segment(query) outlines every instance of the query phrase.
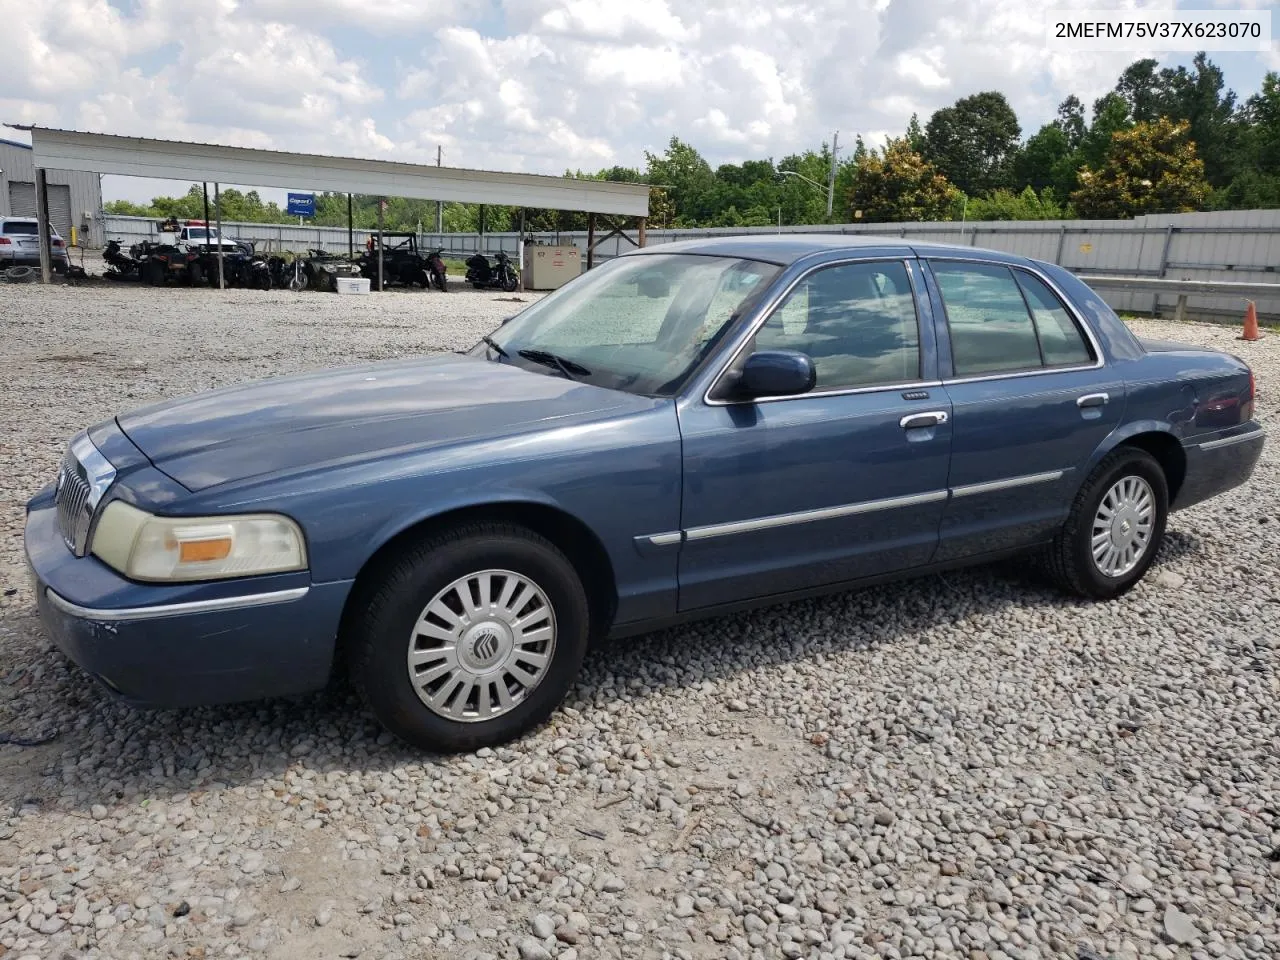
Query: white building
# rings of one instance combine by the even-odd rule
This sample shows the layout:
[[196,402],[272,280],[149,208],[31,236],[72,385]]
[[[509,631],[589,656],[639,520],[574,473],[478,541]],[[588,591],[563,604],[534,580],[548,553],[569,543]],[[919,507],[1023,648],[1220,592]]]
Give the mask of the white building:
[[[50,220],[60,235],[69,241],[72,227],[76,227],[81,245],[100,248],[103,244],[101,177],[95,173],[49,169],[47,175]],[[0,216],[36,216],[35,172],[32,146],[0,138]]]

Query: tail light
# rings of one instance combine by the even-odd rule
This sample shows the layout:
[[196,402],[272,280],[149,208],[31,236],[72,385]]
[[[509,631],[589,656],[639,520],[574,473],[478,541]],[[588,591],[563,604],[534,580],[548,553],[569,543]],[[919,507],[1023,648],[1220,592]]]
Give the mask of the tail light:
[[11,245],[12,243],[11,239],[7,237],[0,237],[0,245]]
[[51,241],[53,247],[58,248],[64,247],[66,245],[62,239],[55,238]]
[[1246,400],[1242,405],[1241,414],[1241,421],[1246,422],[1253,418],[1255,404],[1256,390],[1256,383],[1255,376],[1251,368],[1249,371],[1249,381],[1248,392]]

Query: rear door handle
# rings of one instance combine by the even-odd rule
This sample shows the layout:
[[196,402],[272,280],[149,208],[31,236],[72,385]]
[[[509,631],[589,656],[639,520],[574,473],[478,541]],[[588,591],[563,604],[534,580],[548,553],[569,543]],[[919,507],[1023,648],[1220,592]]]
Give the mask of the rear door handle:
[[1105,392],[1084,395],[1079,397],[1076,402],[1079,408],[1095,407],[1105,405],[1109,400],[1109,394]]
[[929,411],[906,415],[900,419],[900,427],[904,429],[925,428],[937,426],[948,422],[949,416],[946,411]]

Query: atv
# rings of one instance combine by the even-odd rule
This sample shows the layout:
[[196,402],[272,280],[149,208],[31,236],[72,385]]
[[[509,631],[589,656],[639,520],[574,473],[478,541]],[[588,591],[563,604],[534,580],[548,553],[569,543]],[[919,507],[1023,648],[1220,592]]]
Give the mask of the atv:
[[307,288],[324,292],[336,292],[338,278],[352,278],[361,276],[361,266],[343,257],[331,254],[321,249],[311,249],[302,264],[302,272],[305,276]]
[[430,288],[432,281],[428,258],[419,253],[416,234],[411,232],[384,233],[382,237],[382,248],[379,250],[377,234],[370,238],[366,252],[360,259],[360,274],[372,282],[374,289],[378,289],[378,262],[381,255],[384,284],[398,283],[407,286],[418,284],[425,289]]

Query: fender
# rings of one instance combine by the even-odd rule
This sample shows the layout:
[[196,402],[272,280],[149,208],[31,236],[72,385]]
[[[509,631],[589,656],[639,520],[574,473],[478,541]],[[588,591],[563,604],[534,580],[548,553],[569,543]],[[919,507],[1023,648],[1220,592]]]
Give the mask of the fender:
[[1082,482],[1088,477],[1099,462],[1117,447],[1133,437],[1143,434],[1159,433],[1168,435],[1181,445],[1182,441],[1181,436],[1175,425],[1166,421],[1152,420],[1141,420],[1121,424],[1102,441],[1092,455],[1082,471]]
[[[461,491],[449,497],[437,500],[419,510],[395,517],[376,531],[361,547],[357,569],[352,576],[366,565],[370,559],[390,541],[416,526],[437,517],[460,510],[474,508],[512,506],[537,506],[551,509],[572,519],[586,529],[593,529],[582,518],[559,502],[541,491],[518,489],[489,490],[482,496]],[[600,542],[606,553],[612,555],[606,543]]]

